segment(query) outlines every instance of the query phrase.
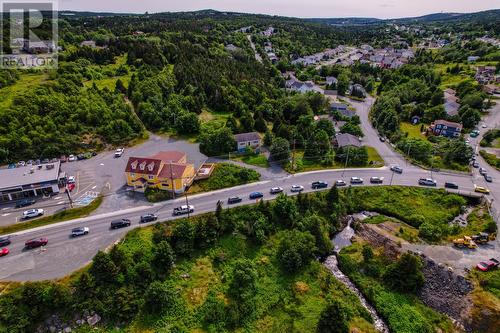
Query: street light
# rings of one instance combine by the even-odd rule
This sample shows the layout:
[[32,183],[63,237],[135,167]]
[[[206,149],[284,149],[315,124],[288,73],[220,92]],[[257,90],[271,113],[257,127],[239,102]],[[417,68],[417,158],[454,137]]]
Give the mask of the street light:
[[190,211],[188,198],[187,191],[187,185],[188,184],[184,183],[184,192],[186,203],[188,215],[188,220],[190,217]]

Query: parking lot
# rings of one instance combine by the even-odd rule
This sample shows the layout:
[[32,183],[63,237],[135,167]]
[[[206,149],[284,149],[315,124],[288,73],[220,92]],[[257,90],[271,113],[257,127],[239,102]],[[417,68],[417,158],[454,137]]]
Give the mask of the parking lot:
[[[124,172],[128,158],[132,156],[147,156],[155,154],[159,151],[176,150],[186,152],[189,161],[197,167],[206,161],[206,156],[200,153],[197,144],[192,144],[185,141],[150,134],[150,139],[134,147],[126,147],[123,155],[119,158],[114,158],[114,150],[103,152],[89,159],[63,163],[60,168],[68,177],[73,176],[75,180],[75,188],[69,193],[74,207],[87,205],[100,194],[104,194],[104,200],[96,213],[104,213],[129,208],[134,206],[147,204],[143,195],[139,193],[130,193],[126,190]],[[37,198],[36,204],[25,208],[15,209],[13,203],[0,207],[0,227],[16,223],[22,223],[21,217],[24,210],[35,208],[43,208],[46,216],[70,208],[68,195],[62,191],[56,196],[44,199]]]

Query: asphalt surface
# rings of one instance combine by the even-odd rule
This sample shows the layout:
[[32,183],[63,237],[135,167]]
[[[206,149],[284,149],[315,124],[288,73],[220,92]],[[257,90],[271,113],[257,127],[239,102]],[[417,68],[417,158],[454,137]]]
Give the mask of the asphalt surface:
[[[0,280],[18,281],[52,279],[62,277],[87,264],[97,252],[120,240],[127,231],[140,226],[138,222],[141,215],[148,213],[157,213],[161,221],[173,220],[172,212],[174,207],[185,204],[185,197],[170,201],[147,206],[141,206],[93,216],[20,232],[12,235],[11,254],[0,259]],[[196,195],[189,197],[189,203],[195,206],[195,214],[199,214],[214,211],[218,200],[222,200],[227,208],[226,199],[231,196],[239,196],[244,199],[241,205],[256,203],[248,198],[249,193],[256,191],[264,192],[264,199],[268,200],[276,197],[269,194],[270,188],[276,186],[283,187],[288,194],[292,185],[296,184],[304,186],[306,192],[311,190],[311,182],[319,180],[327,181],[330,188],[336,179],[344,179],[347,183],[352,176],[363,177],[367,186],[379,186],[369,184],[369,178],[373,176],[384,177],[384,184],[389,185],[391,181],[393,185],[417,186],[418,178],[429,177],[431,173],[414,168],[406,169],[402,175],[393,173],[386,167],[376,169],[326,170],[287,176],[280,179],[266,181],[213,192]],[[460,185],[459,193],[468,194],[473,191],[473,183],[470,177],[462,175],[451,175],[433,174],[441,188],[445,181],[453,181]],[[24,250],[24,243],[27,239],[45,237],[50,241],[44,249]],[[132,220],[132,227],[117,230],[109,230],[111,220],[120,218],[127,218]],[[90,234],[79,238],[73,239],[69,237],[71,228],[85,226],[90,227]],[[500,187],[496,187],[498,193],[500,194]]]

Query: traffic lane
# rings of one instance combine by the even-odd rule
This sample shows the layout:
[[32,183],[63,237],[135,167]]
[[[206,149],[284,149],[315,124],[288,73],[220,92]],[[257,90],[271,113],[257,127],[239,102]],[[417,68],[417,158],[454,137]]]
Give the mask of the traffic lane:
[[20,223],[25,222],[20,218],[22,218],[23,212],[30,209],[44,209],[44,215],[51,215],[56,213],[69,207],[69,201],[65,193],[60,193],[54,197],[48,198],[43,198],[35,197],[36,203],[32,205],[20,208],[16,208],[14,202],[2,207],[0,210],[0,226],[6,226],[11,225],[16,223]]
[[[1,280],[33,280],[57,278],[62,277],[81,267],[90,261],[99,249],[103,249],[117,241],[128,231],[134,228],[151,224],[139,224],[140,216],[147,213],[156,212],[159,216],[159,221],[168,221],[186,216],[172,216],[172,208],[185,203],[185,198],[181,197],[172,202],[159,204],[154,207],[146,207],[137,212],[119,214],[112,217],[105,217],[92,219],[85,223],[79,222],[54,227],[48,230],[40,230],[18,236],[13,235],[12,253],[8,261],[3,261],[0,276]],[[195,211],[192,215],[201,214],[215,210],[217,201],[225,202],[229,196],[239,196],[243,198],[242,203],[233,206],[253,204],[258,201],[248,199],[248,194],[252,191],[259,190],[264,193],[264,200],[271,200],[277,196],[268,194],[270,187],[281,186],[289,193],[291,185],[297,184],[304,186],[304,192],[312,192],[311,182],[317,180],[324,180],[329,182],[330,188],[336,179],[348,180],[351,176],[360,175],[360,171],[335,171],[333,175],[327,171],[304,175],[298,177],[290,176],[279,181],[256,184],[248,187],[222,190],[214,194],[194,196],[188,201],[195,206]],[[23,250],[25,240],[37,237],[48,237],[49,243],[44,250]],[[394,184],[415,186],[421,174],[394,174]],[[128,218],[133,222],[131,227],[115,230],[109,230],[111,219]],[[71,228],[78,226],[87,226],[91,229],[89,235],[76,238],[69,238]],[[370,176],[374,175],[385,178],[393,174],[389,170],[370,170]],[[464,177],[450,176],[456,181],[472,189],[471,182]],[[26,261],[19,266],[17,262]],[[368,183],[364,185],[377,186]]]

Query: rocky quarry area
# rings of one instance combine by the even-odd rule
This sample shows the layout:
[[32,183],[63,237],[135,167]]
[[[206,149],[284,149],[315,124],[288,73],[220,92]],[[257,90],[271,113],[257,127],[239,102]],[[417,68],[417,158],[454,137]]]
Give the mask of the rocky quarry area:
[[93,311],[85,311],[80,315],[76,315],[73,320],[67,321],[63,321],[58,315],[53,315],[48,318],[44,322],[37,330],[38,333],[68,333],[72,332],[79,327],[86,325],[90,327],[94,327],[96,325],[101,321],[101,317]]

